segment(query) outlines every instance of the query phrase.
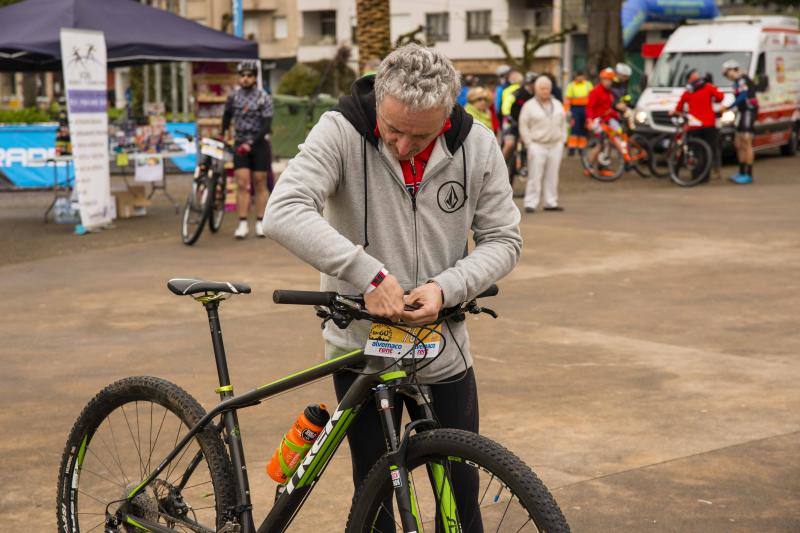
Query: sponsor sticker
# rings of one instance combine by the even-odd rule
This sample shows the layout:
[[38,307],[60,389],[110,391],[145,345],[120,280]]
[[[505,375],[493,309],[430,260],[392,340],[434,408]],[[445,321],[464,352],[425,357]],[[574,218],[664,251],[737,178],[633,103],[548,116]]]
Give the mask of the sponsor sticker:
[[442,325],[413,328],[399,328],[382,324],[373,323],[364,350],[365,354],[369,355],[394,358],[408,357],[419,358],[432,358],[438,355],[441,345]]

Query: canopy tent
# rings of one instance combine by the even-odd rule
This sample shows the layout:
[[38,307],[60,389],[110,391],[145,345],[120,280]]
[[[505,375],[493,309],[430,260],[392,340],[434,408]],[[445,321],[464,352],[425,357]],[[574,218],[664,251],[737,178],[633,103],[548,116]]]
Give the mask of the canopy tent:
[[65,27],[104,31],[109,67],[165,61],[233,61],[258,58],[258,44],[204,26],[170,12],[150,7],[133,0],[26,0],[26,1],[0,9],[0,71],[36,71],[61,69],[60,29]]

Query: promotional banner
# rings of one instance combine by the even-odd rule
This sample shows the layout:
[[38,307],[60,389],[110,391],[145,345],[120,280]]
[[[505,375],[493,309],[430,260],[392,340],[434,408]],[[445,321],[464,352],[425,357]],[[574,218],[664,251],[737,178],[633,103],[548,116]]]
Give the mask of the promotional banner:
[[75,187],[78,196],[82,225],[88,229],[97,228],[110,223],[110,178],[108,140],[106,45],[103,33],[97,31],[62,28],[60,33],[62,62],[75,171]]
[[62,187],[72,182],[74,174],[71,166],[65,162],[51,163],[45,163],[46,159],[56,156],[55,143],[57,125],[20,125],[18,126],[0,126],[0,182],[7,186],[15,188],[31,187],[40,188],[50,188],[57,182],[58,186]]
[[644,22],[679,22],[686,19],[709,19],[717,17],[720,13],[715,0],[624,0],[621,11],[621,22],[623,30],[623,42],[626,47],[638,32]]

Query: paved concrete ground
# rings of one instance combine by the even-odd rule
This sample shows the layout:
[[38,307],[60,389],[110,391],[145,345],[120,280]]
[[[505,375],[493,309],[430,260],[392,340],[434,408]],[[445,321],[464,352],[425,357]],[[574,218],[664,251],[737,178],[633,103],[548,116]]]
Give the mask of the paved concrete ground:
[[[481,399],[482,432],[506,444],[533,467],[553,491],[574,531],[800,531],[800,279],[800,172],[797,159],[759,159],[760,180],[754,187],[735,187],[721,182],[688,190],[630,175],[611,185],[580,180],[567,162],[563,190],[564,213],[539,213],[523,217],[525,248],[519,267],[500,284],[503,294],[491,303],[502,319],[481,318],[470,321]],[[242,392],[318,360],[321,347],[317,322],[309,309],[272,306],[269,293],[275,288],[316,288],[316,274],[275,244],[264,240],[232,241],[232,219],[218,236],[203,235],[197,246],[187,249],[177,240],[177,220],[158,202],[149,220],[121,221],[114,232],[73,238],[64,227],[35,225],[34,218],[43,199],[41,195],[4,195],[0,279],[6,296],[0,325],[3,403],[0,440],[0,514],[5,531],[53,531],[56,472],[66,435],[83,405],[106,383],[131,374],[156,374],[184,386],[207,407],[215,404],[213,363],[204,312],[195,302],[169,294],[164,285],[166,278],[186,275],[250,281],[255,293],[223,304],[222,321],[234,383]],[[330,382],[324,381],[241,413],[258,519],[265,514],[273,486],[262,470],[282,433],[307,401],[332,401]],[[344,524],[351,490],[346,450],[341,450],[298,519],[295,531],[338,530]]]

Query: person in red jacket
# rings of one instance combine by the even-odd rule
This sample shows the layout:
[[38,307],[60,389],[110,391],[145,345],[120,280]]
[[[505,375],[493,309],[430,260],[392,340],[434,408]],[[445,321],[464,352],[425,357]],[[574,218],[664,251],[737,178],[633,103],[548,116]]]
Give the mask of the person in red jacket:
[[689,123],[690,134],[701,138],[707,142],[712,150],[712,173],[715,179],[719,179],[721,163],[719,141],[719,131],[716,125],[716,115],[713,106],[714,102],[719,102],[723,100],[724,94],[710,81],[709,76],[701,77],[697,70],[692,70],[687,77],[687,86],[671,115],[676,115],[686,112]]
[[[614,69],[606,68],[599,73],[599,82],[589,94],[586,110],[587,129],[599,137],[604,133],[600,124],[608,124],[612,130],[620,131],[619,115],[614,107],[615,97],[611,89],[615,76]],[[588,150],[588,159],[592,167],[596,163],[601,146],[598,142]],[[612,171],[604,169],[601,164],[600,173],[611,173]],[[618,138],[614,137],[610,140],[618,145]]]

